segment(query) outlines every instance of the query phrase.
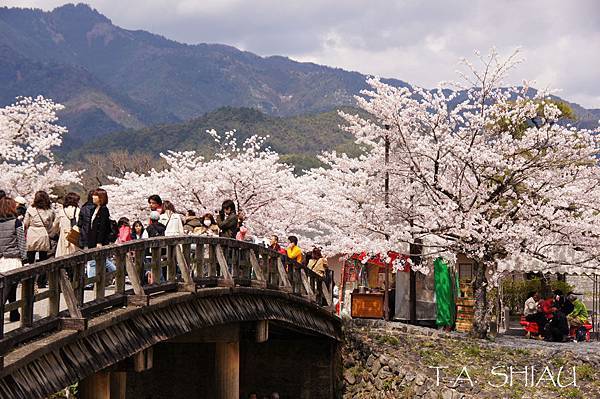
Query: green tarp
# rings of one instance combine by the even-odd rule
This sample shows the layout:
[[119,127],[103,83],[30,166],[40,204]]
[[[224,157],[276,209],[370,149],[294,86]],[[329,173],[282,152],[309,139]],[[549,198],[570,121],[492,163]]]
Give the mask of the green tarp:
[[440,257],[434,261],[434,274],[436,301],[437,312],[436,323],[438,327],[445,327],[454,325],[455,313],[454,282],[446,262]]

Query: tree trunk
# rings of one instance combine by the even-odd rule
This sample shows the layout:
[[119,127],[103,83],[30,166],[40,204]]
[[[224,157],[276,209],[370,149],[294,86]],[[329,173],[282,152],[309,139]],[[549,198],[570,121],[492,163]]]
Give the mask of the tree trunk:
[[473,294],[475,299],[473,325],[471,335],[476,338],[486,338],[489,327],[489,322],[488,318],[489,308],[487,292],[486,265],[480,261],[475,261],[473,268]]
[[552,291],[548,283],[548,279],[544,273],[541,273],[540,282],[540,295],[541,295],[545,298],[546,295]]

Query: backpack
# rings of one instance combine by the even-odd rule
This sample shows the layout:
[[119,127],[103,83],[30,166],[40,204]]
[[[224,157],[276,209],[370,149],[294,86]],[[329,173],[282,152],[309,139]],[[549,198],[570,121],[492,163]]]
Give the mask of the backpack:
[[160,223],[150,223],[146,229],[149,238],[160,236],[164,236],[165,230],[165,226]]
[[116,242],[117,239],[119,235],[119,231],[117,222],[113,219],[109,219],[110,225],[110,230],[108,238],[109,242],[112,243]]
[[576,330],[575,337],[578,342],[582,342],[586,341],[587,335],[587,329],[583,326],[581,326]]

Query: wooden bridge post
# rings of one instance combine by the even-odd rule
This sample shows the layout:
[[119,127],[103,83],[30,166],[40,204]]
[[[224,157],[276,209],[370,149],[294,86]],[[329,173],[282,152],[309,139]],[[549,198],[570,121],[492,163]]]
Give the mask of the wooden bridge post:
[[85,330],[87,327],[87,321],[83,318],[81,310],[74,290],[68,277],[67,272],[63,269],[59,269],[59,281],[69,313],[70,318],[62,318],[62,328],[66,329]]
[[215,343],[215,367],[217,399],[239,399],[239,362],[240,358],[239,347],[239,340],[232,342],[219,342]]
[[248,250],[249,259],[256,278],[256,280],[252,282],[254,286],[255,285],[264,288],[267,286],[267,282],[265,278],[263,270],[254,251],[252,250]]
[[275,278],[272,271],[272,259],[273,259],[268,252],[266,252],[262,254],[262,258],[265,265],[265,269],[267,285],[273,285],[275,282]]
[[79,395],[80,399],[110,399],[110,373],[105,371],[101,371],[87,377],[80,382],[79,387]]
[[167,281],[176,281],[176,249],[175,251],[176,246],[174,245],[168,245],[167,248],[167,275],[166,277]]
[[23,280],[22,279],[21,294],[22,303],[21,308],[21,327],[30,327],[33,322],[34,293],[34,283],[35,277],[31,277]]
[[73,267],[73,287],[75,294],[78,305],[82,305],[84,301],[84,291],[86,275],[86,263],[80,263]]
[[51,271],[47,272],[49,292],[50,292],[50,296],[48,299],[48,316],[57,316],[59,312],[60,304],[59,274],[59,270],[56,269]]
[[277,267],[279,275],[279,279],[281,287],[280,288],[284,291],[288,292],[292,292],[293,290],[292,286],[289,280],[289,279],[282,262],[281,257],[277,257]]
[[160,283],[162,273],[161,260],[161,247],[153,247],[151,250],[152,261],[151,262],[151,272],[153,283],[157,284]]
[[319,283],[321,293],[325,299],[327,306],[332,306],[333,304],[333,298],[332,291],[329,287],[325,282],[325,281],[321,280]]
[[306,293],[305,296],[306,294],[307,299],[314,302],[316,298],[310,282],[306,273],[304,269],[300,269],[300,274],[303,287]]
[[125,265],[128,254],[124,252],[119,252],[116,257],[116,292],[122,294],[125,292],[125,271],[126,267]]
[[232,276],[229,269],[225,255],[223,249],[220,245],[216,245],[216,255],[224,285],[233,286],[234,284]]
[[127,304],[135,306],[147,306],[149,303],[149,296],[145,294],[144,288],[143,288],[138,267],[142,267],[144,252],[142,251],[137,251],[135,258],[135,265],[130,262],[126,262],[126,267],[129,278],[133,288],[134,294],[127,297]]
[[126,399],[126,372],[116,372],[100,371],[82,380],[79,385],[79,399]]
[[117,371],[113,372],[110,372],[110,399],[126,399],[126,377],[127,373],[122,371]]
[[105,298],[106,274],[106,258],[107,257],[104,256],[95,258],[96,266],[96,272],[97,280],[95,284],[95,299]]
[[179,267],[184,284],[183,288],[185,291],[196,292],[196,287],[192,277],[191,254],[191,244],[180,244],[175,247],[175,254],[174,258],[175,262]]
[[192,274],[192,279],[196,278],[200,278],[204,277],[204,244],[197,243],[195,248],[194,265],[194,270]]
[[256,322],[256,342],[258,343],[262,343],[268,341],[269,333],[269,321],[267,320],[260,320]]
[[215,258],[216,260],[216,246],[214,245],[210,245],[208,246],[209,250],[208,267],[207,273],[207,277],[215,277],[216,275]]

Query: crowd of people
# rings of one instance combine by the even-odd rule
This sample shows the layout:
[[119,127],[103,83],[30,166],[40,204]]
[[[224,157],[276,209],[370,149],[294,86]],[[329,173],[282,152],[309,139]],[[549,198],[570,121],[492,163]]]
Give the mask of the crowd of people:
[[[60,203],[53,204],[47,192],[38,190],[29,206],[23,197],[12,198],[0,189],[0,273],[47,259],[51,256],[65,256],[82,249],[97,248],[110,244],[161,236],[173,236],[185,234],[225,237],[245,241],[253,241],[252,236],[246,223],[246,216],[243,211],[237,210],[233,200],[225,200],[219,210],[199,216],[192,210],[188,210],[185,214],[178,212],[173,203],[155,194],[148,197],[148,219],[131,221],[125,215],[114,222],[108,207],[109,199],[106,190],[98,188],[88,192],[86,202],[80,206],[80,195],[73,192],[66,194]],[[322,277],[329,278],[327,260],[317,247],[305,254],[298,245],[298,238],[291,234],[286,249],[280,245],[278,236],[274,235],[270,239],[269,248],[306,266]],[[9,288],[4,301],[15,301],[17,286]],[[86,266],[87,277],[95,277],[95,261],[90,261]],[[36,289],[47,287],[46,276],[40,275],[36,282]],[[10,321],[18,321],[20,317],[18,309],[10,312]],[[185,260],[180,250],[175,252],[177,264],[182,264]],[[106,267],[108,272],[114,271],[117,267],[107,258]],[[148,282],[154,281],[158,277],[147,274]]]
[[[539,332],[537,338],[555,342],[564,342],[570,340],[569,335],[571,328],[575,329],[578,340],[585,336],[586,332],[584,325],[588,323],[589,314],[586,305],[572,293],[565,295],[560,290],[556,290],[548,293],[542,297],[538,292],[533,292],[529,294],[524,306],[524,316],[527,321],[537,323]],[[526,335],[530,336],[529,331]]]

